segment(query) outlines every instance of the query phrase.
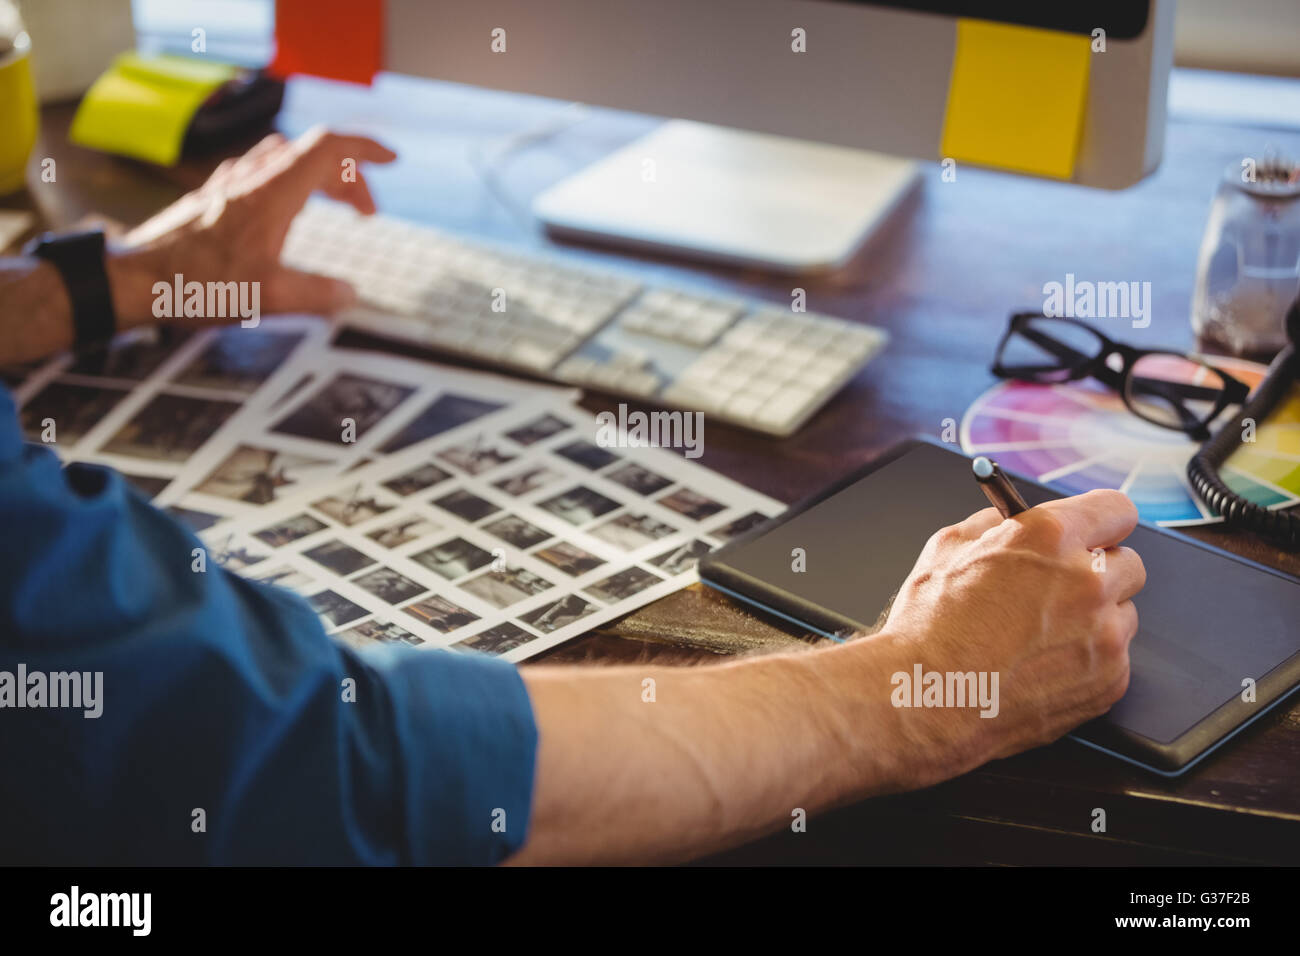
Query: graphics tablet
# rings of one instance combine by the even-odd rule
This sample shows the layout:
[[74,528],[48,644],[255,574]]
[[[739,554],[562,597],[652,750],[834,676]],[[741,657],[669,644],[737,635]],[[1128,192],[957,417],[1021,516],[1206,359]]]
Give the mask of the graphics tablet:
[[[1128,692],[1109,712],[1070,735],[1083,743],[1165,776],[1177,776],[1281,701],[1300,684],[1300,580],[1173,533],[1141,523],[1125,543],[1140,553],[1148,573],[1147,585],[1135,599],[1141,626],[1130,648],[1131,678]],[[873,464],[706,557],[698,569],[704,583],[823,635],[836,638],[875,624],[932,533],[988,506],[964,455],[927,439],[900,444]],[[1048,488],[1016,477],[1014,482],[1030,506],[1059,496]],[[807,570],[792,571],[792,549],[803,548]],[[1247,677],[1255,682],[1255,701],[1242,700]]]

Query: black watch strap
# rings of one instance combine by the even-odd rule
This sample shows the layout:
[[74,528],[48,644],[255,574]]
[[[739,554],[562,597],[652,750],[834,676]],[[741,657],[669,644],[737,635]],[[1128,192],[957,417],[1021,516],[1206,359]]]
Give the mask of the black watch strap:
[[75,336],[75,347],[78,351],[103,346],[113,337],[117,326],[105,261],[105,236],[101,229],[58,235],[48,233],[32,241],[23,251],[49,262],[57,269],[71,301]]

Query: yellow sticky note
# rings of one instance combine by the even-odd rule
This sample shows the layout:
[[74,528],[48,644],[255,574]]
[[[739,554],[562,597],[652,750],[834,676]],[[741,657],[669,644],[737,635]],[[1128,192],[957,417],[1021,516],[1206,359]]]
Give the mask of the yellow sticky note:
[[179,158],[185,134],[195,113],[212,92],[235,76],[236,67],[176,57],[142,57],[132,52],[118,56],[111,68],[98,79],[82,100],[69,133],[70,139],[79,145],[138,158],[163,165],[173,165]]
[[1091,48],[1089,36],[977,20],[959,19],[941,149],[944,157],[1021,172],[1067,179],[1073,175],[1086,109]]

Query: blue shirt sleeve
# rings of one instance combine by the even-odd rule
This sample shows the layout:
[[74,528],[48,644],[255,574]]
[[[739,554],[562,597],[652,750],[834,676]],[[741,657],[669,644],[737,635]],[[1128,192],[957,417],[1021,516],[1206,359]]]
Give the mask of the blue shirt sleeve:
[[[521,846],[527,834],[537,740],[530,700],[514,666],[485,656],[384,646],[363,654],[331,641],[306,603],[290,592],[242,579],[215,566],[196,571],[197,538],[142,499],[112,470],[77,464],[64,469],[48,449],[23,443],[10,396],[0,387],[0,767],[0,862],[43,864],[470,864],[499,862]],[[84,674],[81,707],[49,707],[71,699],[71,677]],[[101,692],[93,703],[95,674],[102,674]]]

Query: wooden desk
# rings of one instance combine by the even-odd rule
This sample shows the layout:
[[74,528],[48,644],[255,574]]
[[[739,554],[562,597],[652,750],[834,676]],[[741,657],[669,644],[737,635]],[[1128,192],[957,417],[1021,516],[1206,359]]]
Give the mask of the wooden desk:
[[[1151,281],[1154,302],[1151,328],[1116,333],[1133,344],[1192,347],[1188,316],[1197,252],[1213,190],[1225,165],[1269,146],[1300,155],[1300,133],[1175,120],[1170,123],[1162,169],[1133,189],[1113,193],[963,168],[954,183],[941,183],[937,165],[887,235],[841,275],[803,282],[810,308],[886,327],[893,343],[796,436],[779,442],[709,421],[702,463],[780,499],[794,501],[867,461],[893,442],[917,432],[936,434],[993,381],[986,367],[1010,309],[1041,304],[1043,283],[1065,277]],[[1300,707],[1293,699],[1178,781],[1163,781],[1067,741],[995,764],[925,792],[869,802],[815,819],[806,834],[783,833],[719,858],[727,862],[1187,863],[1300,861]],[[279,124],[290,135],[316,122],[373,133],[401,152],[398,165],[369,173],[380,207],[389,213],[525,248],[553,247],[526,216],[527,200],[540,189],[652,128],[653,118],[598,111],[560,134],[483,167],[470,159],[490,144],[555,116],[558,103],[386,76],[371,90],[308,80],[293,83]],[[65,142],[71,107],[48,107],[32,168],[46,155],[57,159],[58,179],[4,205],[35,207],[49,227],[64,227],[92,212],[132,224],[201,181],[218,156],[165,171],[76,149]],[[680,593],[548,655],[547,661],[690,663],[730,648],[778,646],[791,635],[709,590]],[[562,252],[578,261],[633,270],[649,280],[677,280],[789,303],[790,281],[568,246]],[[1300,560],[1255,537],[1210,528],[1193,535],[1297,574]],[[1094,809],[1107,811],[1107,833],[1090,832]],[[345,344],[384,348],[383,344],[347,333]],[[617,402],[589,395],[588,409],[614,408]]]

